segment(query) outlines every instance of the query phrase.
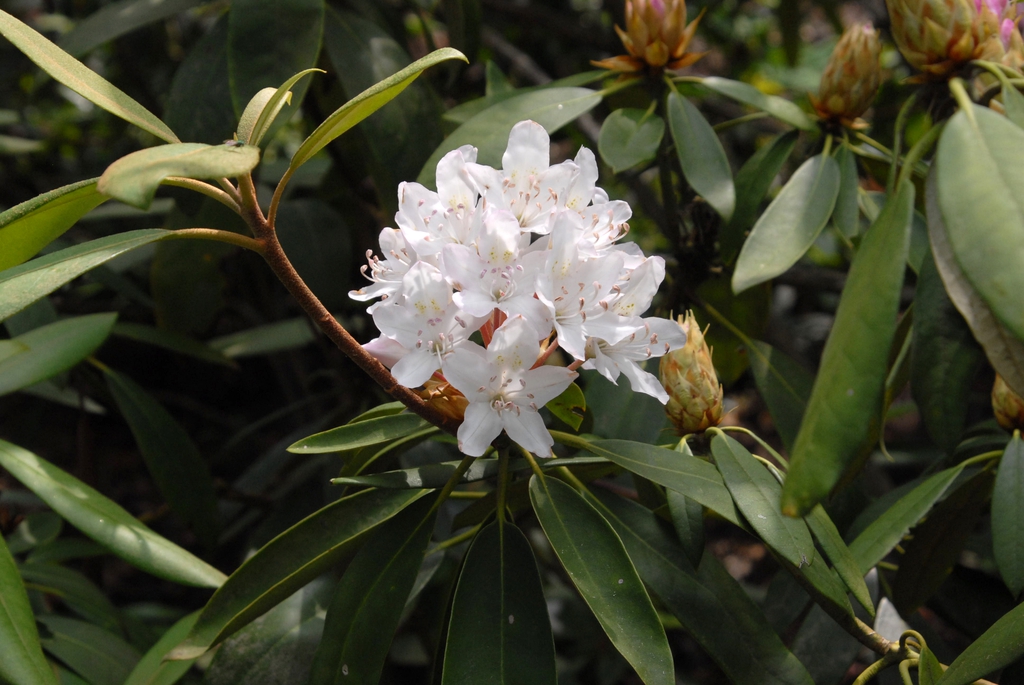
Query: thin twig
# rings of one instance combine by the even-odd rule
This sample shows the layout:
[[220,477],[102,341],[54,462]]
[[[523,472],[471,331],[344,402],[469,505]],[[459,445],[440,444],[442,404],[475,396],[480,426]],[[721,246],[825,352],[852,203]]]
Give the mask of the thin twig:
[[189,189],[198,192],[223,204],[238,214],[240,211],[240,207],[238,202],[230,194],[211,185],[194,179],[179,177],[167,177],[162,183],[168,185]]

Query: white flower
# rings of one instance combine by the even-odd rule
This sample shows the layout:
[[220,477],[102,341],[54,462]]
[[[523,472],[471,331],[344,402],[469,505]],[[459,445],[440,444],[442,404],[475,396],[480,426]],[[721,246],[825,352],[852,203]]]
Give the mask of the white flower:
[[664,404],[670,398],[656,376],[641,369],[637,362],[664,355],[685,345],[687,336],[676,323],[667,319],[651,317],[640,321],[641,325],[631,334],[614,345],[596,338],[589,339],[586,350],[588,359],[581,368],[596,370],[615,384],[620,373],[626,375],[633,390],[644,393],[656,398]]
[[358,290],[350,291],[349,296],[358,301],[366,301],[379,297],[383,298],[381,302],[372,305],[367,309],[370,313],[385,300],[398,294],[404,277],[415,258],[401,232],[396,229],[386,228],[381,231],[379,243],[384,256],[383,260],[374,256],[369,250],[367,254],[368,263],[359,270],[374,284]]
[[553,442],[539,413],[539,408],[562,393],[578,374],[563,367],[543,366],[531,368],[538,358],[540,348],[532,326],[520,315],[508,319],[495,333],[486,349],[473,345],[461,346],[445,358],[442,369],[446,380],[468,398],[469,404],[457,435],[460,451],[471,456],[481,456],[493,440],[504,430],[510,438],[524,448],[540,456],[550,456]]

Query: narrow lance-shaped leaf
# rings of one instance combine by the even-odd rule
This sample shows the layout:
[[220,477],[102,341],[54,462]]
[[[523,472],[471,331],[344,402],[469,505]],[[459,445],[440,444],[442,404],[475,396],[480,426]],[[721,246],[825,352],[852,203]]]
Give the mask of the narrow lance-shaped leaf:
[[991,516],[993,552],[1001,575],[1008,588],[1016,597],[1024,587],[1024,446],[1019,431],[1015,432],[1000,461],[993,492]]
[[48,629],[41,641],[45,650],[68,666],[92,685],[122,685],[141,655],[134,648],[116,635],[90,623],[53,614],[42,614],[37,619]]
[[157,3],[150,0],[122,0],[106,4],[78,23],[58,40],[57,46],[72,55],[80,56],[101,45],[148,24],[167,18],[201,4],[207,0],[161,0]]
[[71,524],[118,556],[139,568],[158,577],[188,585],[204,587],[218,587],[226,577],[219,571],[146,527],[118,505],[74,477],[30,452],[0,439],[0,465],[32,491]]
[[540,479],[533,475],[529,488],[531,503],[548,539],[571,579],[594,613],[613,645],[633,667],[646,685],[672,685],[675,681],[673,661],[664,630],[644,587],[618,536],[600,514],[570,486],[553,478]]
[[238,133],[239,139],[251,145],[259,145],[263,138],[271,128],[284,106],[291,103],[292,93],[290,89],[306,75],[316,72],[323,72],[319,69],[312,68],[301,71],[288,79],[276,89],[264,89],[261,93],[270,92],[264,96],[265,100],[258,94],[254,97],[253,102],[262,103],[257,113],[254,106],[255,119],[250,122],[246,117],[244,112],[239,124]]
[[430,425],[425,420],[414,414],[403,413],[359,421],[312,435],[297,442],[288,447],[289,452],[304,454],[328,453],[354,449],[379,444],[409,435]]
[[833,221],[836,227],[848,238],[855,236],[859,231],[859,212],[858,198],[859,192],[859,182],[856,159],[854,153],[844,144],[837,152],[835,158],[840,170],[840,186],[833,214]]
[[1020,604],[1002,617],[961,653],[936,683],[936,685],[967,685],[984,676],[1012,663],[1024,655],[1024,604]]
[[736,194],[728,158],[716,133],[697,108],[686,98],[673,91],[668,97],[668,121],[683,174],[691,187],[700,195],[727,221],[731,218],[736,205]]
[[103,109],[168,142],[177,143],[178,139],[168,126],[130,97],[62,50],[40,34],[0,9],[0,32],[31,60],[56,80]]
[[915,188],[908,180],[897,187],[896,196],[888,202],[864,238],[852,265],[823,355],[821,365],[793,452],[791,463],[783,489],[782,508],[789,516],[806,513],[825,497],[860,451],[880,413],[887,374],[887,361],[897,322],[897,313],[906,264]]
[[[332,479],[332,483],[338,485],[354,485],[385,488],[413,489],[420,488],[442,488],[458,469],[461,461],[452,461],[360,476],[345,476]],[[497,459],[488,459],[480,458],[475,460],[459,479],[460,483],[474,482],[495,477],[499,471]],[[541,465],[541,469],[598,464],[608,464],[609,460],[599,457],[578,457],[553,460],[548,460]],[[510,471],[526,471],[532,467],[524,460],[510,462],[509,467]]]
[[766,343],[754,340],[753,349],[749,350],[751,369],[758,391],[768,408],[776,428],[787,450],[791,450],[799,430],[814,383],[814,376],[796,361]]
[[875,608],[868,588],[857,560],[843,539],[835,525],[823,507],[819,504],[806,517],[808,526],[837,573],[851,593],[871,616],[875,616]]
[[803,130],[813,130],[815,125],[811,118],[795,104],[783,98],[765,94],[750,84],[718,77],[706,77],[700,81],[705,86],[721,94],[760,110],[767,112],[779,120]]
[[57,685],[57,680],[46,661],[41,648],[35,620],[21,577],[5,542],[0,536],[0,653],[4,654],[0,662],[0,678],[14,685]]
[[125,681],[124,685],[174,685],[191,667],[194,661],[171,661],[165,660],[166,655],[179,643],[184,639],[198,618],[200,611],[195,611],[178,620],[164,634],[142,657]]

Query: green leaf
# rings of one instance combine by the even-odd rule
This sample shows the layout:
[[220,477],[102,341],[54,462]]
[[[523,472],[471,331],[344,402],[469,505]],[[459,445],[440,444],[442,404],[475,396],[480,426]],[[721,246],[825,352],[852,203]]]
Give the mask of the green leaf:
[[767,622],[759,609],[712,555],[705,555],[699,574],[689,564],[684,552],[659,523],[655,515],[640,505],[608,493],[600,493],[592,500],[615,530],[644,581],[734,683],[811,685],[812,681],[804,668],[786,648]]
[[198,618],[200,611],[195,611],[182,618],[172,625],[163,635],[142,657],[125,681],[123,685],[174,685],[191,667],[194,661],[169,661],[164,659],[170,651],[186,637]]
[[459,51],[450,48],[441,48],[414,62],[407,67],[367,89],[337,109],[306,138],[293,155],[288,170],[292,172],[307,161],[328,144],[393,99],[407,87],[426,69],[439,63],[453,59],[467,60]]
[[857,561],[861,572],[865,574],[886,556],[900,541],[907,532],[923,518],[961,472],[963,467],[957,466],[935,474],[906,494],[893,504],[855,538],[849,547]]
[[5,543],[0,536],[0,651],[4,655],[0,662],[0,678],[14,685],[57,685],[57,681],[42,652],[35,620],[23,583],[14,560]]
[[860,212],[858,203],[859,189],[859,180],[855,155],[847,145],[842,145],[836,153],[835,158],[840,170],[840,179],[839,190],[832,218],[835,225],[847,238],[851,238],[859,233],[860,224],[859,219]]
[[23,263],[65,232],[83,216],[106,200],[96,189],[97,179],[89,179],[47,192],[0,213],[0,271]]
[[598,141],[598,150],[601,157],[612,169],[614,174],[636,166],[645,165],[655,159],[664,134],[665,122],[658,115],[639,109],[623,108],[614,110],[603,122]]
[[304,347],[316,339],[310,320],[304,316],[292,318],[226,335],[208,341],[208,345],[230,359],[262,355]]
[[277,536],[248,559],[231,575],[205,606],[199,619],[187,638],[172,652],[171,659],[191,659],[196,658],[282,601],[343,558],[366,532],[390,518],[417,499],[425,495],[427,491],[390,490],[386,491],[366,490],[324,507]]
[[374,685],[378,683],[391,643],[424,557],[424,552],[433,530],[435,517],[431,500],[424,498],[414,503],[377,528],[349,565],[337,586],[327,613],[323,636],[316,651],[310,676],[310,685],[355,684]]
[[328,203],[315,197],[284,201],[280,204],[276,222],[278,238],[296,270],[308,286],[329,310],[340,310],[347,307],[351,301],[348,296],[350,281],[338,277],[338,275],[357,271],[352,262],[350,231],[341,215]]
[[1024,496],[1024,443],[1016,430],[999,463],[992,499],[991,519],[992,531],[992,547],[1000,574],[1013,595],[1018,596],[1024,588]]
[[101,45],[144,26],[173,16],[205,2],[207,0],[161,0],[157,2],[150,0],[120,0],[103,6],[78,23],[58,40],[57,46],[71,55],[80,56]]
[[0,273],[0,321],[4,320],[87,271],[119,255],[141,246],[169,237],[173,233],[160,229],[145,229],[117,234],[54,252]]
[[1014,662],[1024,654],[1024,604],[1020,604],[1003,616],[960,654],[950,665],[941,678],[936,681],[936,685],[967,685],[980,678]]
[[791,131],[780,135],[760,147],[740,169],[735,177],[736,207],[730,220],[723,228],[719,237],[723,262],[729,263],[735,258],[742,246],[746,233],[755,223],[760,205],[775,179],[790,156],[799,136],[798,132]]
[[401,413],[362,420],[312,435],[297,442],[288,447],[288,452],[307,454],[329,453],[375,445],[406,436],[430,426],[430,424],[415,414]]
[[695,105],[675,91],[668,95],[668,122],[682,171],[689,185],[711,205],[727,223],[731,217],[736,205],[736,192],[728,159],[717,134]]
[[675,681],[673,661],[664,630],[644,587],[618,536],[600,514],[570,486],[553,478],[540,479],[533,475],[529,490],[531,503],[548,539],[570,578],[594,613],[612,644],[633,667],[646,685],[672,685]]
[[56,564],[31,562],[23,564],[20,568],[22,578],[36,590],[57,597],[72,611],[88,621],[116,634],[121,634],[121,618],[117,609],[100,589],[82,573]]
[[1002,100],[1007,118],[1020,128],[1024,128],[1024,96],[1013,86],[1006,82],[1004,82],[1002,90]]
[[871,617],[875,617],[875,609],[870,593],[857,560],[823,507],[819,503],[808,515],[805,519],[809,528],[823,551],[846,586]]
[[34,548],[52,543],[59,535],[63,527],[63,518],[51,511],[40,511],[26,515],[7,539],[7,544],[11,554],[21,554]]
[[130,645],[115,635],[92,624],[51,614],[46,614],[36,617],[49,634],[42,637],[41,642],[46,651],[60,660],[93,685],[122,685],[141,655]]
[[705,546],[704,515],[704,507],[700,503],[673,490],[668,489],[665,493],[672,521],[679,541],[689,560],[694,567],[698,567],[703,556]]
[[791,643],[792,652],[806,667],[815,683],[828,683],[835,684],[842,681],[861,648],[859,643],[818,605],[812,605]]
[[985,107],[972,106],[971,111],[959,111],[948,122],[939,141],[936,157],[936,196],[951,251],[968,281],[1000,321],[1019,339],[1024,339],[1024,303],[1018,295],[1024,291],[1024,271],[1019,267],[1024,260],[1024,198],[1016,190],[1019,160],[1024,153],[1024,131],[1006,118]]
[[104,368],[108,388],[130,428],[151,476],[170,507],[188,523],[202,544],[211,549],[216,546],[220,528],[220,522],[214,485],[209,466],[184,428],[151,396],[130,378],[111,369]]
[[600,80],[607,76],[608,72],[604,70],[595,70],[576,74],[541,85],[520,88],[494,89],[485,96],[457,105],[443,113],[443,120],[459,125],[463,124],[479,113],[503,101],[519,95],[555,88],[585,86]]
[[94,352],[107,338],[118,315],[111,313],[82,316],[62,320],[30,331],[14,339],[18,343],[25,346],[27,350],[0,362],[0,395],[7,394],[49,378],[66,371]]
[[232,133],[236,131],[237,117],[232,101],[228,70],[227,42],[229,17],[225,12],[214,24],[191,48],[173,76],[165,107],[164,115],[168,122],[186,141],[216,144],[232,137]]
[[259,163],[260,153],[258,146],[226,144],[214,146],[197,143],[177,143],[150,148],[132,153],[116,161],[107,168],[99,179],[97,189],[102,193],[133,206],[145,209],[149,207],[160,184],[169,177],[182,177],[196,179],[210,179],[224,177],[238,177],[251,171]]
[[130,97],[62,50],[40,34],[0,9],[0,32],[32,61],[56,80],[101,108],[166,141],[176,143],[178,139],[168,126]]
[[530,544],[521,531],[511,523],[495,522],[483,529],[476,537],[466,557],[454,597],[444,656],[442,685],[528,683],[540,685],[554,685],[556,677],[554,644],[540,577]]
[[292,103],[293,95],[291,88],[305,76],[315,72],[324,73],[321,69],[311,68],[300,71],[289,78],[277,88],[265,88],[255,95],[241,116],[237,132],[238,139],[251,145],[258,145],[271,129],[285,105]]
[[653,444],[658,441],[667,423],[667,417],[660,401],[646,394],[634,392],[626,382],[613,383],[604,377],[596,370],[582,370],[581,377],[585,391],[587,410],[594,433],[605,438],[631,440]]
[[896,196],[887,203],[864,237],[850,270],[811,396],[794,448],[782,498],[783,511],[791,516],[805,513],[826,496],[863,447],[880,415],[888,369],[888,355],[895,333],[900,296],[905,272],[914,199],[914,186],[906,180],[897,189]]
[[966,423],[970,392],[983,358],[983,354],[966,323],[948,296],[930,249],[921,266],[915,291],[910,368],[911,389],[925,427],[933,441],[948,454],[959,442]]
[[803,130],[811,130],[815,129],[815,123],[795,104],[783,98],[765,94],[750,84],[718,77],[705,77],[700,81],[703,85],[720,94],[766,112],[781,121]]
[[205,344],[187,336],[157,327],[134,323],[116,323],[111,331],[113,335],[160,348],[170,352],[185,355],[202,361],[232,368],[238,368],[233,362],[221,353]]
[[777,431],[787,450],[791,450],[799,430],[814,383],[814,376],[799,363],[766,343],[755,340],[749,355],[752,374],[759,393],[767,406]]
[[[332,483],[338,485],[365,486],[394,489],[440,488],[445,485],[458,468],[460,461],[449,461],[412,468],[390,471],[363,476],[342,477],[331,479]],[[462,483],[474,482],[495,477],[499,473],[498,460],[478,458],[474,461],[458,481]],[[541,469],[598,464],[607,464],[609,460],[599,457],[579,457],[548,460],[541,463]],[[526,471],[532,467],[524,460],[510,462],[510,471]]]
[[797,262],[815,241],[831,215],[840,189],[840,170],[834,159],[819,154],[805,161],[792,176],[755,224],[741,249],[732,279],[733,290],[737,293],[782,274]]
[[27,561],[31,563],[45,563],[49,562],[60,563],[71,560],[106,555],[107,551],[104,547],[86,538],[61,538],[38,546],[27,556]]
[[512,128],[518,122],[528,119],[535,121],[552,133],[593,108],[601,102],[602,96],[593,90],[577,87],[561,87],[540,90],[514,95],[476,114],[459,127],[436,149],[420,171],[417,181],[430,188],[435,187],[435,174],[437,164],[445,154],[463,145],[474,145],[478,150],[477,163],[499,166]]
[[572,383],[558,396],[544,406],[556,417],[577,431],[582,424],[586,407],[586,401],[583,392],[576,383]]
[[[155,317],[160,327],[182,335],[200,335],[212,328],[226,301],[227,279],[221,269],[221,259],[234,251],[233,247],[222,242],[204,240],[167,242],[158,244],[149,265],[149,283]],[[199,226],[212,225],[197,218],[192,225]]]
[[814,543],[806,523],[800,519],[784,517],[779,510],[779,500],[782,489],[778,482],[742,445],[732,438],[721,434],[716,434],[711,441],[711,447],[715,462],[736,505],[756,534],[770,547],[798,567],[808,564],[814,555]]
[[943,675],[944,671],[940,662],[933,652],[926,647],[921,650],[918,667],[919,685],[935,685]]
[[0,465],[43,500],[68,522],[124,560],[155,576],[183,584],[204,587],[218,587],[226,579],[222,573],[149,529],[116,504],[74,477],[24,449],[0,440]]

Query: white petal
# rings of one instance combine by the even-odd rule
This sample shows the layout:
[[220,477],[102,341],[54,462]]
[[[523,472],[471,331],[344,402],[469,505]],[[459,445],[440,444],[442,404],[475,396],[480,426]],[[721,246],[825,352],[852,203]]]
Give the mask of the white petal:
[[511,130],[507,148],[502,158],[502,172],[515,183],[525,182],[530,175],[535,176],[548,168],[550,157],[550,138],[542,125],[529,120],[517,123]]
[[472,182],[466,168],[466,160],[460,148],[446,154],[437,164],[436,173],[437,194],[445,208],[458,208],[471,209],[475,206],[477,193],[475,186]]
[[393,368],[398,361],[408,353],[408,349],[396,340],[385,336],[380,336],[364,344],[363,348],[376,359],[389,368]]
[[443,373],[447,381],[464,395],[472,402],[489,402],[492,396],[489,379],[498,372],[485,358],[484,349],[475,343],[467,342],[446,356],[442,365]]
[[496,411],[492,410],[487,403],[470,403],[466,409],[463,423],[459,427],[457,434],[460,451],[469,456],[482,456],[490,444],[500,433],[502,429],[502,422]]
[[629,378],[631,387],[634,391],[647,394],[657,399],[663,404],[667,403],[669,398],[668,394],[663,387],[656,376],[641,369],[635,362],[626,360],[624,361],[620,360],[618,365],[623,374]]
[[548,457],[552,455],[553,440],[538,412],[531,410],[522,410],[521,412],[505,411],[500,414],[500,419],[506,432],[512,440],[529,451],[543,457]]
[[575,372],[563,367],[545,365],[528,371],[522,377],[526,384],[521,391],[515,392],[514,401],[528,405],[531,401],[539,407],[546,404],[566,390],[577,376]]
[[487,349],[488,359],[500,369],[514,373],[531,368],[536,361],[539,354],[539,345],[535,328],[529,324],[523,316],[517,316],[508,319],[496,330]]
[[392,373],[397,381],[402,385],[413,388],[423,385],[435,371],[441,368],[441,361],[437,355],[429,351],[427,347],[421,347],[410,352],[397,362],[392,369]]

